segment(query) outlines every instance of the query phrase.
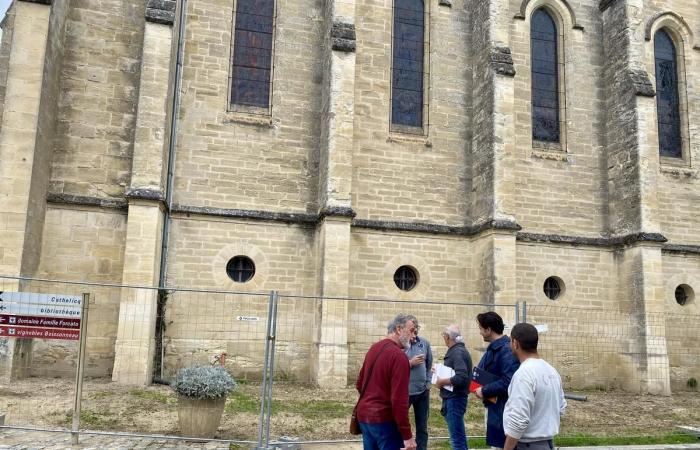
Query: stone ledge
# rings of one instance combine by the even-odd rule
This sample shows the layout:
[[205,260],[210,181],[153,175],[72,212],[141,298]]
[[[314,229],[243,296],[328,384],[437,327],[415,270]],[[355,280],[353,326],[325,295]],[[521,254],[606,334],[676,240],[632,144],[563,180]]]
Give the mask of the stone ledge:
[[678,166],[660,164],[660,172],[666,174],[670,175],[677,178],[681,178],[694,179],[698,177],[698,170],[685,166]]
[[266,128],[274,128],[274,124],[270,115],[254,115],[236,111],[228,111],[222,123],[225,124],[232,124],[236,123]]
[[332,50],[344,52],[355,52],[356,48],[356,42],[355,25],[341,22],[333,22],[330,33]]
[[642,232],[619,236],[605,237],[591,237],[551,234],[541,234],[537,233],[521,232],[516,235],[517,241],[532,242],[543,242],[561,244],[567,244],[577,246],[581,245],[585,246],[612,247],[629,245],[640,242],[650,242],[663,243],[668,241],[663,235],[657,233],[650,233]]
[[651,82],[648,74],[645,70],[641,69],[632,69],[628,71],[629,81],[635,94],[635,95],[647,97],[655,97],[656,93],[654,87]]
[[662,247],[662,252],[668,253],[689,254],[696,254],[700,255],[700,245],[693,245],[671,244],[664,244]]
[[46,199],[48,203],[67,204],[85,206],[93,206],[114,209],[125,210],[129,207],[127,201],[122,198],[117,199],[113,198],[112,199],[87,196],[80,196],[62,193],[48,193]]
[[42,4],[47,5],[51,5],[53,0],[19,0],[24,2]]
[[176,4],[174,0],[148,0],[146,7],[145,17],[148,22],[158,23],[168,25],[173,25],[175,17]]
[[146,188],[131,188],[126,191],[125,196],[128,199],[137,199],[159,201],[161,202],[165,200],[164,194],[161,190]]
[[350,207],[330,206],[332,207],[327,207],[322,209],[319,214],[319,219],[322,219],[326,217],[344,217],[353,218],[356,216],[356,212]]
[[568,162],[568,154],[562,150],[549,150],[543,149],[533,148],[531,153],[531,157],[541,159]]
[[492,220],[483,222],[477,225],[463,226],[454,226],[417,222],[403,222],[376,220],[360,219],[356,219],[352,222],[353,227],[373,229],[377,230],[392,231],[422,232],[433,234],[465,236],[473,236],[488,230],[498,230],[517,231],[522,228],[515,222],[502,220]]
[[426,135],[420,134],[406,133],[402,133],[399,131],[394,131],[387,136],[386,142],[391,143],[410,143],[421,144],[427,147],[432,147],[432,143]]
[[491,62],[491,66],[496,73],[502,75],[512,77],[516,74],[510,48],[503,46],[498,46],[491,49],[490,58]]
[[203,207],[175,204],[172,208],[172,212],[214,216],[236,218],[242,218],[298,224],[317,224],[319,216],[317,214],[273,212],[256,210],[250,210],[232,209],[208,207]]

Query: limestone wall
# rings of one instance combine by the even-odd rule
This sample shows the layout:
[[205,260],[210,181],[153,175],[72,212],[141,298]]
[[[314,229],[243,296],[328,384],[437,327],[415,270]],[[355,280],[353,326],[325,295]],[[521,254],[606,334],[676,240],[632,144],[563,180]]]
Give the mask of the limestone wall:
[[425,51],[428,62],[424,66],[429,73],[425,86],[428,105],[423,134],[390,132],[391,91],[392,25],[393,12],[390,1],[360,0],[357,4],[357,63],[355,87],[355,140],[352,203],[360,218],[402,221],[417,221],[457,225],[463,224],[468,214],[469,185],[471,177],[468,153],[471,79],[471,65],[469,57],[468,11],[463,0],[454,1],[452,8],[438,6],[436,2],[425,2],[428,16]]
[[[127,217],[118,211],[101,211],[93,208],[77,209],[55,205],[47,208],[46,219],[43,233],[41,263],[35,275],[40,278],[75,281],[87,281],[119,284],[121,280]],[[52,283],[34,282],[25,289],[31,292],[46,292],[79,295],[85,292],[90,293],[94,302],[90,306],[87,347],[88,363],[85,370],[91,376],[107,376],[111,374],[119,311],[120,288],[56,284]],[[77,342],[34,340],[32,373],[38,376],[58,373],[68,377],[74,376],[75,359],[77,354]]]
[[315,210],[320,128],[321,68],[320,29],[323,17],[322,2],[318,0],[306,0],[291,2],[276,2],[276,11],[273,62],[271,115],[228,112],[228,88],[232,50],[233,3],[207,0],[188,1],[187,38],[192,41],[185,47],[182,106],[180,113],[174,199],[176,203],[200,206],[278,211],[300,211]]
[[81,0],[71,2],[66,25],[65,50],[61,83],[62,90],[58,110],[58,125],[52,167],[50,191],[55,193],[106,198],[122,196],[130,177],[132,150],[144,23],[145,2],[138,0]]

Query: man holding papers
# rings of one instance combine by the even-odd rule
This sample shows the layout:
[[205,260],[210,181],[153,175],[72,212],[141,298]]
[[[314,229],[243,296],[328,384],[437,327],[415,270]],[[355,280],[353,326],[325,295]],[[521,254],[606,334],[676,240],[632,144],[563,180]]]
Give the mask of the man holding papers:
[[478,398],[482,399],[486,408],[486,443],[493,449],[502,449],[506,439],[503,427],[503,413],[508,397],[508,389],[512,376],[519,367],[519,363],[510,348],[510,338],[503,335],[504,325],[502,318],[496,312],[488,312],[476,315],[480,334],[485,342],[489,344],[475,371],[470,389]]
[[448,348],[444,358],[444,366],[453,370],[454,374],[449,377],[441,377],[442,368],[437,368],[436,386],[440,389],[440,395],[442,399],[442,406],[441,413],[444,417],[447,424],[450,437],[451,450],[467,450],[467,440],[464,423],[464,415],[466,411],[468,390],[472,368],[472,360],[464,344],[464,340],[458,327],[454,324],[447,327],[442,334],[445,344]]

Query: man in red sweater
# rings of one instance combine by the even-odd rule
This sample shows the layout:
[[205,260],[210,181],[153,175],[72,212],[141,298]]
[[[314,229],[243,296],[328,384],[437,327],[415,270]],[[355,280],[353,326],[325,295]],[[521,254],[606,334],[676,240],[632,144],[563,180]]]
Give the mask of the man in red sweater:
[[361,396],[357,408],[357,417],[363,437],[364,450],[416,450],[416,442],[412,435],[408,414],[410,365],[404,351],[410,344],[410,340],[416,325],[404,314],[399,314],[388,325],[388,334],[386,338],[372,345],[366,355],[356,383],[356,387]]

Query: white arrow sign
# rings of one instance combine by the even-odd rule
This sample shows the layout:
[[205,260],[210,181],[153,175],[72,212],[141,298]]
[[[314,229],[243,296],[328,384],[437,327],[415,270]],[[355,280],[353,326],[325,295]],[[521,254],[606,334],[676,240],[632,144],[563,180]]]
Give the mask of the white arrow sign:
[[64,318],[81,318],[81,308],[73,306],[59,306],[51,304],[12,303],[3,300],[0,304],[0,314],[19,315],[48,316]]
[[0,291],[0,304],[5,302],[22,303],[40,304],[58,306],[63,306],[80,307],[82,304],[82,296],[78,296],[57,294],[49,294],[25,292],[4,292]]

